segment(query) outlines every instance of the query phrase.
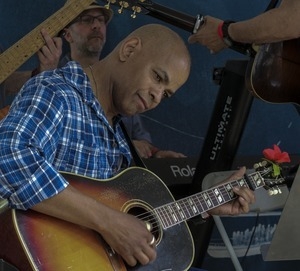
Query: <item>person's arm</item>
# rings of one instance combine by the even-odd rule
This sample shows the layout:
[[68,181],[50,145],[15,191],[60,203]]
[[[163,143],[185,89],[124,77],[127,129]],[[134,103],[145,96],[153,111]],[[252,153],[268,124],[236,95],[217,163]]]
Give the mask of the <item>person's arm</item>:
[[123,122],[136,149],[139,155],[143,158],[148,158],[152,157],[159,158],[177,158],[186,157],[184,154],[177,152],[169,150],[162,150],[152,144],[151,136],[149,132],[145,128],[142,122],[140,115],[134,115],[134,116],[123,118]]
[[143,221],[139,220],[133,216],[120,211],[115,210],[85,195],[70,185],[58,194],[32,207],[33,210],[55,217],[89,228],[98,232],[105,240],[129,265],[134,266],[138,262],[144,265],[155,259],[156,255],[155,246],[149,244],[151,243],[153,236],[147,229],[146,225]]
[[140,139],[142,140],[133,140],[133,143],[138,152],[139,155],[143,158],[181,158],[186,157],[184,154],[177,152],[169,150],[162,150],[156,147],[152,144],[146,140]]
[[300,26],[296,23],[299,19],[300,15],[300,1],[296,0],[283,0],[280,6],[261,14],[256,17],[249,20],[236,23],[230,25],[228,30],[230,35],[232,39],[238,42],[260,44],[265,43],[269,43],[292,39],[300,37]]
[[[233,41],[243,43],[258,44],[276,42],[300,37],[300,27],[296,22],[298,21],[300,14],[300,1],[296,0],[283,0],[281,4],[278,8],[274,8],[251,19],[239,22],[231,23],[228,28],[228,34]],[[227,48],[227,46],[221,37],[219,29],[221,24],[223,23],[223,20],[209,16],[207,16],[204,26],[195,34],[189,37],[189,43],[199,43],[205,46],[213,52],[216,53],[225,48]]]
[[[0,182],[0,197],[8,200],[10,208],[23,209],[30,209],[74,223],[97,231],[117,253],[121,255],[128,264],[133,266],[138,262],[146,264],[156,258],[155,246],[150,244],[153,236],[144,223],[133,216],[120,211],[112,209],[79,191],[68,183],[53,165],[56,153],[65,130],[65,115],[68,110],[66,103],[60,94],[56,94],[52,87],[41,84],[37,86],[33,78],[22,90],[22,99],[19,95],[13,104],[8,118],[0,123],[0,167],[1,171]],[[33,95],[31,90],[35,90]]]

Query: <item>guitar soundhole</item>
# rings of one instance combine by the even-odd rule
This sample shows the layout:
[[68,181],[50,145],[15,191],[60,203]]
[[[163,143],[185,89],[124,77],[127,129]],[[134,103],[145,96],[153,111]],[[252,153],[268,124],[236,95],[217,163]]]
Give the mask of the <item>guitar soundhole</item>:
[[162,237],[162,233],[161,229],[160,224],[156,216],[153,212],[151,208],[147,203],[141,202],[136,202],[132,203],[131,203],[127,205],[125,211],[129,214],[133,215],[143,221],[144,221],[148,229],[154,236],[156,240],[156,244],[157,246]]

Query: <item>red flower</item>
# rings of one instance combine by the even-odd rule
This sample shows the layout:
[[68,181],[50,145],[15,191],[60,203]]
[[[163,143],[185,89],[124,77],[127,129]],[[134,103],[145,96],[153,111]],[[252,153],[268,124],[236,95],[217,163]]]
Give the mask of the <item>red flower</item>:
[[290,158],[288,153],[286,152],[282,152],[281,150],[278,146],[274,144],[273,147],[275,149],[268,148],[270,149],[264,149],[263,152],[264,157],[269,160],[275,163],[279,163],[278,164],[285,162],[290,162]]

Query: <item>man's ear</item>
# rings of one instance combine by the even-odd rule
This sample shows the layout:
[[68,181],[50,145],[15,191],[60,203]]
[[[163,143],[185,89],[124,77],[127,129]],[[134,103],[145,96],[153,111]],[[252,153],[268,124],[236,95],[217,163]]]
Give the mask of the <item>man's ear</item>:
[[120,48],[119,53],[119,57],[122,62],[124,62],[129,58],[135,54],[136,52],[140,51],[142,47],[142,43],[140,38],[138,37],[132,37],[124,41]]
[[63,32],[63,36],[65,40],[69,43],[71,43],[73,41],[72,37],[68,28],[64,28]]

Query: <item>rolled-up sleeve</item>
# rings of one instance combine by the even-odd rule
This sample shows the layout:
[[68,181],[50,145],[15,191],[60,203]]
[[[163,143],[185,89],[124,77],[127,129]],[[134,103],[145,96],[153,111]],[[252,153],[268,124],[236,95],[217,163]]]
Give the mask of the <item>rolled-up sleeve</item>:
[[[60,100],[50,88],[46,86],[40,86],[41,89],[36,94],[26,94],[23,99],[16,100],[8,117],[1,122],[0,127],[0,197],[8,200],[11,208],[23,209],[27,209],[44,200],[55,195],[67,187],[68,183],[51,164],[55,156],[58,140],[62,125],[63,104]],[[30,92],[30,86],[27,90]],[[35,87],[33,83],[32,88]]]

